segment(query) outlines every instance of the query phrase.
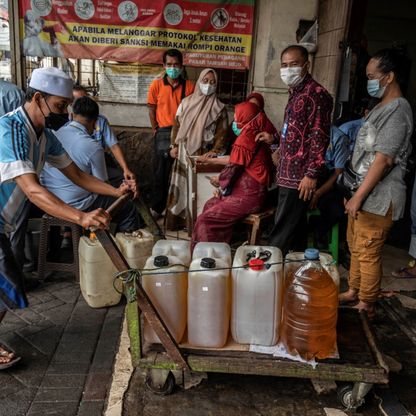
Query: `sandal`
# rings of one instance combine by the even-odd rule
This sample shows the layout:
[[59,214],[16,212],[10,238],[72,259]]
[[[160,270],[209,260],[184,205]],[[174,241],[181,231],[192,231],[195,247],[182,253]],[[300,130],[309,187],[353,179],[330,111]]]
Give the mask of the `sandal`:
[[[20,356],[16,356],[15,352],[1,344],[0,345],[0,370],[4,370],[9,368],[13,366],[22,359]],[[4,361],[7,360],[9,361]]]
[[401,268],[392,272],[391,275],[396,278],[416,278],[416,274],[413,274],[409,272],[409,268],[408,267],[404,267],[402,268]]

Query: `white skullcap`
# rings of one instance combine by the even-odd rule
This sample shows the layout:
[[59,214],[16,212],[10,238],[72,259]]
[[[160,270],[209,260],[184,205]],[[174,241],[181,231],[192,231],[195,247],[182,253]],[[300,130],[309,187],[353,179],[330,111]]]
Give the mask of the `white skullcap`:
[[38,68],[33,71],[29,85],[31,87],[37,90],[51,95],[63,97],[73,99],[73,81],[66,73],[59,69],[54,67],[50,67],[48,68]]

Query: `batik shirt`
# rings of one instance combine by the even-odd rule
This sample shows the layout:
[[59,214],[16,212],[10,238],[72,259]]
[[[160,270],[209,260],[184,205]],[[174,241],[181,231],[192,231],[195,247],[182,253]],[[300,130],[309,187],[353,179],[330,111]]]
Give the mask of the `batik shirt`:
[[52,131],[45,128],[39,138],[23,106],[18,109],[0,118],[0,229],[0,233],[13,231],[17,220],[23,209],[26,197],[14,180],[18,176],[31,173],[39,175],[46,161],[57,168],[64,168],[70,164],[71,160]]
[[281,134],[280,153],[280,160],[277,172],[277,184],[283,187],[297,189],[301,181],[306,176],[315,180],[321,174],[325,164],[325,152],[330,138],[330,123],[332,108],[332,98],[329,93],[308,74],[299,84],[290,91],[288,103],[285,110],[285,116]]

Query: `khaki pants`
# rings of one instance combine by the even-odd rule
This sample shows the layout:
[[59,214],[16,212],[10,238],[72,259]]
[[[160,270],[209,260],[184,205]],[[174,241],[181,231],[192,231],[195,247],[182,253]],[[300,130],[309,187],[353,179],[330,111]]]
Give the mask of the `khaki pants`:
[[378,215],[363,211],[359,211],[356,220],[348,216],[347,242],[351,253],[351,262],[349,274],[349,288],[358,291],[358,300],[368,303],[372,303],[377,300],[380,289],[380,284],[382,276],[382,248],[393,223],[392,218],[392,208],[390,208],[385,216]]

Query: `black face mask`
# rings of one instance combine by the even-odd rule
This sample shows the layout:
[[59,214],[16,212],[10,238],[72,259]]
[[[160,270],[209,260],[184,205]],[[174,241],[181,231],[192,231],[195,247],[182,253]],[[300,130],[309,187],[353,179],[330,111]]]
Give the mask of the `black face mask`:
[[66,113],[55,113],[51,111],[49,106],[45,98],[43,97],[48,108],[50,112],[46,117],[43,112],[40,107],[39,107],[44,117],[45,121],[45,128],[51,129],[56,131],[58,130],[66,124],[69,120],[69,115]]
[[68,114],[63,114],[50,112],[48,116],[45,116],[45,127],[56,131],[58,130],[62,127],[69,121],[69,117]]

